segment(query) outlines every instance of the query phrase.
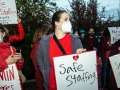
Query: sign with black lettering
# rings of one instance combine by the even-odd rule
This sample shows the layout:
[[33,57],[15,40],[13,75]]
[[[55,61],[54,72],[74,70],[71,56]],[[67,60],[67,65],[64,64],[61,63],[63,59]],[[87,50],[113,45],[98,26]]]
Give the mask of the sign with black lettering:
[[120,54],[117,54],[119,55],[115,55],[110,57],[109,58],[112,68],[115,79],[117,87],[120,88]]
[[16,4],[15,0],[0,0],[0,23],[5,24],[17,24],[18,23],[17,20],[17,13]]
[[97,68],[97,62],[96,51],[94,50],[95,51],[85,52],[78,55],[76,54],[67,55],[58,57],[54,57],[54,61],[55,73],[57,86],[57,90],[98,90],[98,82],[97,77],[98,79]]
[[21,90],[21,88],[19,78],[17,69],[15,64],[11,64],[11,66],[10,64],[8,68],[7,68],[2,72],[0,72],[0,90]]
[[120,39],[120,27],[108,27],[110,34],[111,40],[111,44],[113,44]]

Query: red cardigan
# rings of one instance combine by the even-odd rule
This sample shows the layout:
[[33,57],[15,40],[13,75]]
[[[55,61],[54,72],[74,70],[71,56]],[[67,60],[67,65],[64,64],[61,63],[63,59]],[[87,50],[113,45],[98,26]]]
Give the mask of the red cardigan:
[[36,58],[37,51],[40,41],[39,39],[34,45],[32,49],[32,51],[30,56],[32,60],[35,70],[35,76],[37,88],[37,90],[44,90],[43,83],[43,78],[39,70],[39,69]]
[[102,36],[101,39],[101,43],[100,41],[101,45],[102,55],[102,59],[105,63],[106,61],[106,56],[105,58],[106,54],[106,51],[111,50],[111,46],[110,46],[106,43],[111,39],[105,36]]
[[[8,57],[8,55],[9,57],[12,53],[10,49],[10,43],[6,43],[2,42],[0,44],[0,72],[4,71],[7,67],[8,69],[8,65],[6,61],[5,61]],[[16,64],[18,70],[21,70],[23,67],[24,61],[23,57],[21,62],[18,61]],[[13,48],[14,55],[16,51],[16,50],[13,46],[12,48]],[[20,81],[20,83],[22,87],[22,83]],[[23,90],[23,89],[22,88],[22,90]]]
[[9,43],[20,41],[25,37],[24,32],[24,30],[20,22],[19,24],[18,22],[17,26],[18,30],[18,34],[16,35],[9,35]]
[[[10,49],[10,43],[6,43],[2,42],[0,44],[0,72],[4,71],[7,67],[8,69],[8,65],[6,61],[5,61],[8,57],[8,55],[9,57],[12,53]],[[16,65],[18,70],[21,70],[23,67],[24,59],[22,57],[22,62],[17,62]],[[13,46],[12,48],[13,48],[14,55],[16,51],[16,50]]]

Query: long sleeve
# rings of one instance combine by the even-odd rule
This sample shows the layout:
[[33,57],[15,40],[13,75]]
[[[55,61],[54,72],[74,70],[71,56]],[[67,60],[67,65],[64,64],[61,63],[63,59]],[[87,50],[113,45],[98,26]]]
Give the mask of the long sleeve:
[[38,68],[38,66],[36,58],[37,51],[40,39],[39,41],[35,43],[32,49],[31,55],[30,56],[32,60],[33,64],[35,68],[36,71]]
[[38,47],[37,53],[36,56],[37,62],[40,70],[43,75],[43,73],[44,69],[45,71],[44,66],[44,61],[42,48],[41,42]]
[[4,60],[0,60],[0,72],[4,71],[7,67],[8,69],[8,65],[6,61]]
[[18,33],[17,35],[9,35],[9,43],[20,41],[23,39],[24,39],[25,35],[24,34],[24,30],[20,22],[18,25],[17,23]]
[[101,46],[102,50],[106,51],[110,49],[111,49],[111,45],[110,47],[107,43],[106,37],[104,35],[101,39]]
[[120,51],[118,49],[120,46],[120,40],[119,40],[113,44],[111,50],[110,55],[108,56],[112,56],[118,54],[119,54]]

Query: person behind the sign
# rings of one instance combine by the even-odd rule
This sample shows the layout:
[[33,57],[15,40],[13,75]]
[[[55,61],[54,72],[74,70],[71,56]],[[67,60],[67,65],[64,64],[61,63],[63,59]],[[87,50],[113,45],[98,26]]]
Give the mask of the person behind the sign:
[[111,44],[110,35],[110,31],[109,33],[108,27],[114,27],[112,25],[108,25],[104,28],[103,32],[100,43],[101,43],[102,56],[103,64],[101,76],[102,77],[101,80],[103,89],[104,87],[108,89],[109,89],[109,81],[111,72],[111,68],[110,63],[108,57],[111,50],[112,45]]
[[[120,54],[120,40],[116,41],[112,46],[111,51],[109,55],[110,56],[117,55],[115,54]],[[110,76],[110,83],[109,84],[110,90],[120,90],[120,89],[117,88],[117,86],[114,75],[113,74],[113,70]],[[119,64],[118,63],[118,65],[119,65]]]
[[[9,31],[5,28],[4,28],[2,24],[0,24],[0,72],[4,71],[7,67],[8,69],[8,65],[16,63],[17,69],[20,70],[23,68],[24,59],[22,57],[21,53],[16,53],[16,49],[12,46],[12,47],[14,54],[13,56],[10,48],[10,43],[8,43],[9,39],[8,40],[9,35]],[[22,87],[22,82],[21,85]]]
[[92,26],[88,28],[88,36],[87,34],[82,42],[83,44],[84,49],[85,47],[87,51],[92,50],[97,50],[97,59],[98,67],[98,71],[99,75],[98,73],[99,79],[99,88],[101,88],[101,81],[100,76],[101,78],[101,71],[100,73],[102,65],[101,55],[102,57],[101,51],[100,44],[99,46],[98,40],[95,36],[95,28]]
[[83,47],[86,48],[87,51],[92,50],[97,50],[97,55],[99,56],[98,61],[98,65],[101,66],[101,62],[100,64],[101,60],[101,55],[102,57],[101,51],[100,44],[99,46],[98,40],[95,36],[95,28],[91,26],[91,27],[88,28],[88,35],[86,35],[83,41]]
[[18,15],[17,19],[18,25],[17,23],[18,33],[17,35],[9,35],[8,38],[9,38],[8,42],[11,43],[21,41],[23,38],[24,40],[25,35],[24,34],[24,30],[21,23],[21,20]]
[[77,53],[78,54],[84,52],[82,51],[86,51],[83,47],[80,40],[76,35],[72,34],[67,34],[71,31],[71,27],[70,18],[67,12],[65,11],[63,11],[59,10],[61,11],[56,11],[53,16],[52,19],[52,27],[53,33],[52,33],[48,35],[43,35],[41,38],[36,57],[39,67],[40,70],[43,76],[44,80],[44,86],[46,90],[57,90],[55,75],[53,61],[53,57],[62,56],[63,54],[57,45],[53,38],[53,35],[55,35],[62,46],[67,54]]
[[43,83],[43,78],[39,70],[38,63],[37,65],[36,55],[39,43],[40,43],[41,36],[47,34],[48,32],[47,26],[43,25],[38,25],[40,26],[36,29],[35,34],[33,38],[33,41],[31,45],[32,49],[31,53],[30,57],[31,55],[32,60],[35,70],[35,76],[37,88],[37,90],[44,90]]
[[78,31],[80,32],[80,37],[81,41],[83,41],[85,37],[85,31],[83,30]]

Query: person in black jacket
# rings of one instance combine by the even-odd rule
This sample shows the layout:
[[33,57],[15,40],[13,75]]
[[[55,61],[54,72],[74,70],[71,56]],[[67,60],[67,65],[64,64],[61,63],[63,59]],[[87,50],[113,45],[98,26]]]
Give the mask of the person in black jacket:
[[[102,55],[99,43],[98,44],[98,40],[95,36],[94,38],[95,32],[95,28],[93,27],[89,27],[88,30],[88,35],[86,36],[85,37],[82,43],[84,48],[88,51],[93,50],[97,50],[97,56],[99,57],[97,61],[99,67],[101,67],[102,66],[101,61],[101,57]],[[101,74],[100,72],[99,75],[99,86],[101,89],[101,78],[100,80],[101,76],[100,74]],[[101,70],[100,69],[100,71],[101,71]]]
[[92,50],[97,50],[97,56],[98,54],[100,61],[101,59],[101,55],[102,57],[101,53],[100,46],[98,42],[98,40],[95,36],[94,38],[95,32],[95,28],[93,27],[89,27],[88,30],[88,35],[86,36],[85,37],[83,41],[83,47],[86,48],[87,51]]

